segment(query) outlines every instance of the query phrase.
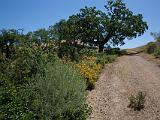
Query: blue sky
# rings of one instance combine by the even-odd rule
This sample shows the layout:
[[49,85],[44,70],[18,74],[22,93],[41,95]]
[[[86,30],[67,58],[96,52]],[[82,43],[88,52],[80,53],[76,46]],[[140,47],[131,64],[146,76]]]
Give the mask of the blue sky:
[[[78,12],[80,8],[82,8],[85,6],[96,6],[98,10],[99,9],[105,11],[104,6],[106,4],[107,0],[0,0],[0,29],[4,28],[6,29],[13,28],[17,29],[20,28],[24,28],[25,32],[32,31],[41,28],[48,28],[48,26],[52,25],[57,22],[61,19],[65,19],[69,16],[73,14]],[[142,45],[146,44],[148,42],[153,40],[153,36],[150,36],[150,32],[160,32],[160,9],[159,4],[160,6],[160,0],[124,0],[124,1],[130,9],[131,10],[135,13],[139,13],[143,14],[144,18],[144,20],[148,22],[149,30],[143,35],[142,36],[135,39],[130,40],[126,40],[126,44],[122,47],[125,48],[133,48]]]

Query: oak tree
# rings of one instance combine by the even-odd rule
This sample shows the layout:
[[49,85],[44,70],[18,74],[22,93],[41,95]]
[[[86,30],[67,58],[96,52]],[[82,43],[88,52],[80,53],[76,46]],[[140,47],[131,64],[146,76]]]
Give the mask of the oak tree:
[[147,22],[143,21],[143,17],[142,14],[135,14],[127,8],[125,2],[124,4],[122,0],[109,0],[105,6],[105,7],[107,11],[106,13],[96,9],[95,7],[89,7],[91,8],[85,7],[86,8],[80,10],[80,13],[76,14],[78,15],[81,22],[81,26],[80,28],[81,30],[80,35],[81,33],[81,38],[82,40],[93,44],[99,46],[99,52],[102,52],[105,44],[110,43],[108,42],[112,43],[113,46],[119,45],[123,45],[126,38],[130,39],[135,38],[138,36],[140,36],[148,29]]

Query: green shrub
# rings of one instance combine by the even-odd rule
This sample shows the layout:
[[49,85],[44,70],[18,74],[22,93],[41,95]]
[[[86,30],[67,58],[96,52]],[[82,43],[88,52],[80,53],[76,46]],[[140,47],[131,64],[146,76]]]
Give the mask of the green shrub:
[[107,55],[103,53],[98,53],[97,56],[97,64],[101,64],[103,66],[108,63],[114,62],[117,57],[117,55]]
[[0,68],[0,72],[4,75],[16,85],[19,85],[28,82],[28,78],[30,78],[36,76],[37,73],[40,74],[44,75],[44,67],[47,62],[53,62],[57,59],[55,55],[54,54],[50,54],[49,50],[44,50],[39,46],[32,44],[30,45],[24,44],[20,46],[14,47],[15,51],[11,58],[7,58],[2,54],[0,54],[0,63],[1,61]]
[[[1,75],[0,76],[0,108],[0,119],[3,120],[13,120],[17,119],[19,120],[24,119],[22,120],[32,119],[34,118],[34,114],[32,110],[30,109],[31,107],[32,99],[25,99],[26,97],[30,97],[29,96],[24,94],[25,93],[24,91],[25,89],[20,88],[16,88],[7,78]],[[22,96],[23,95],[23,98]]]
[[46,64],[47,60],[45,53],[42,52],[40,47],[35,48],[30,46],[24,45],[22,46],[18,46],[15,50],[14,54],[11,54],[10,58],[7,58],[5,55],[1,54],[0,55],[0,105],[0,119],[7,120],[23,119],[25,120],[32,119],[36,118],[36,114],[34,111],[33,106],[32,108],[35,99],[33,95],[26,91],[28,88],[25,86],[30,82],[29,80],[39,74],[44,76],[45,69],[44,66]]
[[154,55],[156,58],[160,58],[160,47],[157,47],[156,51],[155,49]]
[[88,107],[86,103],[86,93],[85,89],[86,89],[85,81],[71,66],[62,64],[57,62],[54,64],[47,64],[46,68],[46,72],[45,76],[38,75],[37,74],[35,78],[31,78],[30,83],[23,86],[16,87],[9,81],[3,77],[1,75],[0,88],[0,119],[6,120],[15,119],[23,120],[36,119],[53,120],[51,119],[58,120],[85,120],[87,115],[89,111]]
[[106,50],[104,52],[109,55],[122,55],[123,52],[119,49],[121,48],[114,48],[108,47],[110,48],[106,48]]
[[125,55],[127,53],[126,50],[121,50],[120,53],[120,55]]
[[85,120],[87,114],[88,108],[85,99],[86,93],[85,89],[86,89],[85,81],[71,66],[60,64],[62,63],[57,63],[53,64],[48,64],[46,68],[46,74],[44,77],[40,76],[37,76],[34,81],[36,82],[32,82],[28,88],[29,90],[28,92],[33,94],[35,97],[34,111],[36,111],[38,118],[43,119],[65,120]]
[[136,110],[139,111],[144,108],[144,106],[146,94],[142,92],[138,92],[138,94],[134,96],[135,95],[132,95],[128,98],[130,102],[130,103],[128,107],[133,108],[136,112]]
[[84,56],[95,56],[97,52],[93,49],[85,48],[84,48],[80,50],[79,55],[83,57]]
[[43,65],[45,60],[43,60],[42,54],[40,50],[36,50],[32,48],[27,46],[22,46],[24,47],[19,47],[17,48],[14,56],[13,55],[11,59],[4,58],[0,60],[4,62],[0,65],[2,65],[3,69],[1,69],[1,73],[7,76],[15,85],[18,84],[22,84],[26,82],[28,78],[35,76],[38,73],[43,73]]
[[101,71],[102,67],[102,66],[101,64],[97,64],[96,61],[96,57],[85,57],[83,61],[80,62],[82,63],[79,63],[76,65],[81,75],[85,78],[87,87],[87,90],[91,90],[95,88],[95,83],[97,80]]
[[78,49],[79,48],[72,46],[74,45],[70,45],[66,43],[61,43],[61,44],[58,49],[57,52],[59,58],[65,58],[65,57],[70,59],[72,61],[78,61],[79,60]]
[[151,42],[149,43],[148,43],[146,48],[146,52],[150,54],[154,53],[157,47],[156,43],[155,42]]

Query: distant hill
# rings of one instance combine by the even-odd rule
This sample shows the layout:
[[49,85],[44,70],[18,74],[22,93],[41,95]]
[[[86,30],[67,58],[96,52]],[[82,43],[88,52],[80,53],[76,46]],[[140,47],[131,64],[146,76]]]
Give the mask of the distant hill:
[[145,46],[142,46],[130,49],[125,49],[127,55],[128,53],[128,55],[137,54],[143,52],[144,52],[147,45],[143,45]]
[[[148,42],[147,44],[142,46],[130,49],[125,49],[126,53],[129,54],[137,54],[143,52],[145,52],[148,45]],[[156,42],[151,42],[154,43],[159,44]]]

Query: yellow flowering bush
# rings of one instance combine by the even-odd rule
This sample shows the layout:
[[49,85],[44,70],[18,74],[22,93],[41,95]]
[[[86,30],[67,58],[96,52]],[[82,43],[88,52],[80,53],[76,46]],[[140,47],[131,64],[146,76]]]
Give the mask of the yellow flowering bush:
[[97,80],[101,71],[105,64],[112,62],[115,60],[116,56],[112,55],[98,54],[97,55],[91,56],[82,56],[80,60],[78,61],[80,62],[74,62],[69,59],[68,59],[64,57],[61,61],[61,62],[65,64],[68,64],[73,65],[71,66],[75,68],[75,70],[78,70],[82,76],[86,79],[87,90],[91,90],[94,89],[95,85],[95,83]]
[[78,69],[79,68],[81,75],[85,77],[87,81],[87,89],[90,90],[94,88],[95,86],[95,84],[96,80],[97,82],[98,76],[102,68],[102,65],[101,64],[97,64],[96,61],[96,57],[84,57],[84,58],[81,63],[77,64]]

